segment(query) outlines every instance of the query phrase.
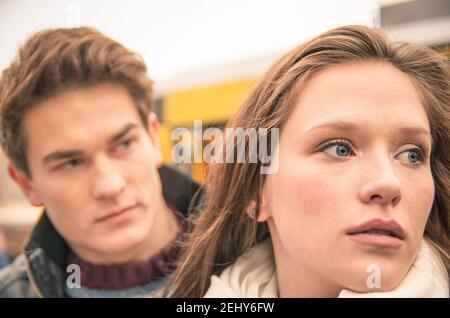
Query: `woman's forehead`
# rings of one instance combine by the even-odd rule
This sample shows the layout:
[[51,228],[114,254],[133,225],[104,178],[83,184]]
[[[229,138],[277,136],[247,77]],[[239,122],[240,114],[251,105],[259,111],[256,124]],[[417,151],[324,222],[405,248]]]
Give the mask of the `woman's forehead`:
[[292,123],[295,128],[306,133],[316,127],[326,128],[353,129],[360,125],[364,126],[370,123],[377,123],[381,126],[389,125],[411,127],[428,131],[429,127],[428,118],[420,97],[409,77],[393,66],[371,62],[340,65],[328,68],[317,74],[306,83],[296,101],[293,111],[286,124]]

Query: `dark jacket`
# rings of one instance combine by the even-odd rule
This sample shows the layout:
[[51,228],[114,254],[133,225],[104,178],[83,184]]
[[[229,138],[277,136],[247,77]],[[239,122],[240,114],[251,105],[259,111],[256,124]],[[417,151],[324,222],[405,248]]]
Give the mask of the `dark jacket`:
[[[44,212],[34,228],[24,250],[15,260],[12,264],[0,271],[0,298],[11,297],[65,297],[65,269],[67,256],[70,250],[67,244],[52,224],[44,210]],[[160,169],[160,173],[163,189],[163,194],[166,201],[171,203],[176,209],[186,215],[193,210],[197,200],[201,198],[201,191],[198,184],[188,176],[168,166],[164,166]]]

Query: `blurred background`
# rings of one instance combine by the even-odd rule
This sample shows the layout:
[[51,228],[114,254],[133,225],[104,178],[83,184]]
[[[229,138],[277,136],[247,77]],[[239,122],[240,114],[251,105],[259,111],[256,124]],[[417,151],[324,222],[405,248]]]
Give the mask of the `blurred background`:
[[[147,64],[150,76],[155,82],[156,97],[155,110],[161,122],[161,141],[164,159],[167,163],[171,163],[171,130],[180,127],[193,128],[193,120],[202,120],[204,129],[208,127],[223,127],[230,116],[243,100],[252,84],[281,54],[327,29],[347,24],[362,24],[385,29],[394,39],[411,41],[429,46],[450,56],[450,0],[316,0],[312,1],[294,0],[116,0],[72,0],[0,0],[0,71],[8,66],[20,43],[37,30],[53,27],[93,26],[141,55]],[[6,251],[12,258],[19,252],[41,211],[29,205],[16,185],[11,182],[6,171],[7,159],[0,152],[0,250]],[[200,163],[178,165],[181,169],[201,182],[205,167]]]

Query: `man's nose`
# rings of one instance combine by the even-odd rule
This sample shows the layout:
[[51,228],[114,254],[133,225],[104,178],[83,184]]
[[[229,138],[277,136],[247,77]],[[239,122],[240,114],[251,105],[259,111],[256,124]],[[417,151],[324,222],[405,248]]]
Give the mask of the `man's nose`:
[[360,193],[360,200],[367,204],[376,203],[383,205],[397,205],[401,199],[401,183],[395,171],[392,160],[386,156],[381,156],[373,157],[364,165],[362,173],[363,181]]
[[123,176],[119,167],[113,163],[110,159],[101,157],[97,159],[94,164],[92,178],[92,195],[97,199],[104,199],[113,198],[122,193],[125,188],[126,182]]

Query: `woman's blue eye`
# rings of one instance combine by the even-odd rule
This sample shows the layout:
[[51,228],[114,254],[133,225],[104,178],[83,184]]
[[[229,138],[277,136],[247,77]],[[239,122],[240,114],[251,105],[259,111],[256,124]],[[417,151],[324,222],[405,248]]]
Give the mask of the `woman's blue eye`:
[[[417,165],[421,164],[423,160],[422,155],[418,149],[411,149],[401,153],[399,157],[402,158],[402,156],[406,159],[407,162],[412,164]],[[406,158],[404,157],[405,153],[406,154]]]
[[349,154],[350,153],[347,147],[348,146],[342,145],[338,145],[336,149],[336,154],[338,154],[340,156],[345,156]]
[[410,153],[409,151],[408,159],[412,161],[413,161],[414,164],[416,162],[419,161],[419,155],[416,153],[418,152],[412,151]]
[[347,143],[341,142],[333,142],[327,146],[324,147],[323,150],[326,153],[334,157],[347,157],[351,155],[352,153],[351,147],[346,144]]

